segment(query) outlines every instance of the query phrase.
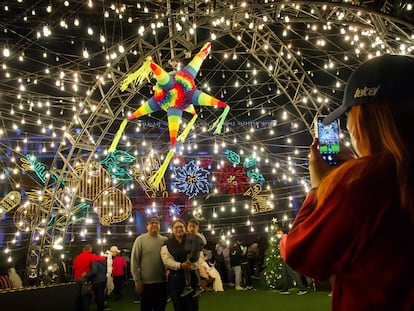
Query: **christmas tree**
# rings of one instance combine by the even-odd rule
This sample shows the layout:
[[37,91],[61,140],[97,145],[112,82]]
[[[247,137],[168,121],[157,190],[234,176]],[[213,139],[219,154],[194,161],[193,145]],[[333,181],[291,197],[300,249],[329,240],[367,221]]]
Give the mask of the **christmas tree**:
[[269,287],[274,289],[281,288],[281,283],[283,264],[282,259],[280,255],[280,240],[281,236],[277,233],[279,229],[277,219],[273,217],[272,222],[268,235],[268,248],[266,249],[264,261],[264,270],[265,282]]

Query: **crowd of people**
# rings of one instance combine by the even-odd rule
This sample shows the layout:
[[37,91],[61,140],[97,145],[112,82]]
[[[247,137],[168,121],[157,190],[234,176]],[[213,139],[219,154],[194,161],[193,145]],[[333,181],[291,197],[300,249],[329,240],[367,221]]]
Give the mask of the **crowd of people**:
[[[282,287],[279,294],[288,294],[292,282],[298,288],[297,295],[305,295],[307,291],[301,275],[320,280],[332,280],[332,310],[414,310],[414,288],[411,284],[413,275],[414,248],[407,246],[406,237],[414,236],[414,131],[412,125],[414,114],[414,96],[411,89],[414,72],[414,58],[406,56],[384,55],[367,60],[351,76],[346,87],[342,106],[327,116],[323,122],[328,123],[345,114],[354,152],[348,152],[346,148],[336,155],[341,165],[333,167],[326,162],[319,151],[318,138],[314,139],[310,147],[309,168],[312,188],[309,192],[288,233],[280,232],[280,253],[283,260]],[[136,292],[140,295],[142,311],[164,311],[169,296],[175,311],[198,311],[199,295],[205,290],[224,291],[223,283],[232,286],[239,291],[251,289],[253,285],[252,279],[258,278],[263,262],[263,244],[258,240],[248,246],[237,238],[232,246],[218,242],[212,249],[206,249],[207,241],[201,233],[198,220],[190,219],[187,224],[180,218],[170,223],[171,234],[168,238],[160,234],[160,221],[158,217],[150,217],[147,222],[147,232],[138,236],[132,247],[130,269]],[[91,244],[85,244],[82,251],[73,261],[73,277],[78,289],[77,311],[88,310],[93,296],[98,311],[105,310],[105,298],[112,292],[113,299],[121,299],[127,265],[117,246],[112,246],[105,256],[94,255]],[[19,288],[23,284],[12,268],[9,280]],[[87,294],[88,282],[93,286],[93,295]]]
[[[77,311],[88,311],[90,304],[94,301],[96,305],[96,311],[111,310],[106,305],[106,299],[110,294],[114,300],[120,300],[127,266],[126,260],[120,256],[121,252],[115,244],[107,251],[106,256],[95,255],[92,251],[92,245],[88,243],[83,246],[82,252],[73,259],[73,279],[77,286],[77,298],[76,305]],[[86,291],[90,283],[93,291]]]
[[[113,246],[102,256],[94,254],[91,244],[85,244],[81,253],[76,256],[73,261],[73,279],[76,283],[78,291],[77,310],[86,311],[95,302],[97,311],[110,310],[108,298],[115,300],[121,299],[122,289],[128,282],[128,275],[130,275],[142,311],[165,311],[167,300],[171,299],[175,311],[198,311],[199,294],[211,291],[217,292],[224,291],[224,285],[233,287],[237,290],[247,290],[253,288],[252,278],[257,278],[261,269],[264,246],[259,239],[248,247],[240,239],[235,241],[234,245],[226,245],[219,241],[209,250],[206,238],[200,231],[200,225],[198,220],[193,218],[188,220],[187,224],[181,219],[174,220],[170,225],[171,233],[169,237],[160,234],[160,220],[157,216],[146,219],[146,232],[138,236],[133,243],[128,264],[117,246]],[[85,293],[84,287],[87,282],[92,284],[93,294]]]
[[[324,160],[320,152],[318,138],[314,139],[310,147],[309,168],[312,187],[299,212],[288,234],[281,232],[280,250],[283,261],[283,275],[286,281],[289,276],[299,288],[298,294],[303,295],[307,293],[298,273],[317,279],[332,280],[332,310],[414,310],[414,288],[411,284],[413,273],[414,249],[407,246],[405,237],[411,237],[414,233],[414,131],[412,125],[414,114],[414,96],[411,90],[414,73],[414,58],[408,56],[384,55],[367,60],[355,70],[348,81],[342,106],[328,115],[323,122],[327,124],[345,114],[354,152],[343,149],[336,156],[341,165],[333,167]],[[236,240],[232,246],[217,244],[214,249],[214,263],[201,250],[205,243],[198,231],[197,221],[188,228],[182,219],[174,220],[171,224],[172,235],[167,239],[159,234],[159,220],[153,218],[147,225],[148,234],[139,236],[135,242],[131,256],[131,269],[137,291],[142,295],[142,310],[164,310],[168,293],[171,298],[175,311],[198,311],[199,294],[202,290],[202,268],[213,267],[227,284],[234,282],[235,290],[245,290],[252,287],[252,276],[256,276],[260,268],[257,262],[249,263],[249,250],[241,240]],[[154,305],[149,299],[158,285],[162,294],[158,304]],[[85,261],[103,261],[100,257],[86,253]],[[289,294],[288,284],[284,284],[280,294]],[[258,247],[253,243],[250,248],[250,258]]]
[[[207,242],[204,236],[199,231],[199,221],[195,219],[190,219],[187,224],[181,219],[176,219],[170,224],[171,234],[168,238],[160,235],[160,223],[158,217],[151,217],[147,224],[147,233],[138,236],[134,242],[131,254],[131,271],[136,289],[141,297],[141,310],[164,311],[168,296],[171,298],[175,311],[193,311],[198,310],[199,296],[203,291],[224,291],[223,280],[230,285],[235,275],[226,270],[224,252],[228,249],[228,259],[237,256],[230,253],[237,247],[223,247],[222,243],[217,243],[214,252],[206,249]],[[247,258],[247,247],[244,247],[244,252],[240,253],[240,258]],[[238,290],[251,288],[251,283],[245,283],[247,287],[241,287],[241,279]],[[239,240],[238,249],[243,245]]]
[[[321,156],[317,137],[310,147],[309,168],[312,187],[288,234],[280,232],[280,253],[283,260],[282,287],[279,294],[290,294],[289,287],[294,283],[298,288],[297,295],[308,293],[300,275],[325,280],[332,280],[332,310],[414,310],[414,289],[412,285],[414,249],[407,246],[406,238],[414,236],[414,131],[412,125],[414,114],[414,94],[411,90],[414,73],[414,58],[406,56],[383,55],[364,62],[351,76],[346,87],[342,106],[325,118],[324,123],[329,123],[346,113],[354,154],[345,149],[336,155],[342,165],[331,167]],[[252,289],[254,278],[259,277],[263,262],[264,246],[260,239],[247,246],[239,238],[231,245],[219,242],[210,250],[206,249],[207,241],[200,231],[198,219],[190,219],[187,224],[180,218],[170,223],[171,235],[167,237],[160,234],[160,218],[151,216],[147,221],[146,233],[139,235],[133,243],[130,261],[130,273],[141,302],[141,311],[164,311],[169,296],[175,311],[198,311],[199,295],[204,291],[224,291],[223,283],[233,287],[238,291]],[[111,293],[114,300],[120,300],[128,265],[117,246],[112,246],[104,256],[93,254],[91,244],[85,244],[82,251],[73,261],[73,278],[78,290],[77,311],[88,311],[93,298],[98,311],[106,310],[105,300]],[[7,281],[14,288],[22,287],[22,280],[12,267],[7,278],[0,278],[0,285]],[[65,262],[55,263],[56,272],[60,269],[65,272],[61,280],[70,279]],[[93,295],[87,291],[89,282],[93,289]]]

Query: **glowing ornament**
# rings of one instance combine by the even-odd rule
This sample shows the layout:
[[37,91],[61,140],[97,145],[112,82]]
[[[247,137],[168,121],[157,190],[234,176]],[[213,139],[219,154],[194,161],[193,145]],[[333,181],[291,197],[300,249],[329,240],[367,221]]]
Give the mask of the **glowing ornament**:
[[156,173],[158,167],[160,167],[162,161],[157,156],[153,156],[149,159],[145,159],[141,158],[141,165],[133,165],[131,168],[131,174],[137,182],[141,185],[145,192],[148,198],[163,197],[168,197],[168,192],[166,186],[165,178],[162,178],[158,187],[155,186],[149,182],[151,176]]
[[267,212],[273,209],[273,207],[269,202],[269,196],[261,193],[262,191],[262,186],[259,184],[254,184],[256,185],[250,187],[243,195],[246,196],[250,196],[252,200],[252,205],[251,210],[252,214],[262,213]]
[[15,225],[18,230],[29,232],[33,228],[40,225],[42,221],[42,219],[46,219],[47,215],[47,211],[43,208],[41,208],[38,204],[34,203],[29,204],[21,205],[16,210],[14,214],[13,219]]
[[[255,167],[257,163],[256,159],[252,158],[254,157],[250,157],[244,160],[243,166],[245,167],[247,177],[251,180],[257,183],[263,184],[265,180],[263,175],[262,174],[255,171]],[[233,151],[228,149],[229,150],[225,150],[225,154],[227,159],[233,166],[237,165],[241,163],[240,155]]]
[[210,188],[208,178],[209,172],[206,170],[197,166],[194,161],[192,161],[182,167],[174,168],[175,179],[174,186],[177,190],[179,192],[183,193],[189,197],[190,199],[197,195],[201,192],[204,193],[209,193]]
[[175,217],[179,216],[181,211],[180,207],[176,204],[173,204],[168,207],[169,211],[169,215],[170,217],[174,217],[175,215]]
[[240,155],[235,152],[231,150],[227,149],[226,151],[225,149],[225,154],[227,159],[231,164],[235,165],[240,164]]
[[244,193],[250,186],[249,180],[246,174],[245,167],[242,165],[233,165],[226,162],[220,171],[215,173],[218,186],[218,188],[222,190],[223,193],[238,194]]
[[107,188],[100,193],[96,199],[93,204],[93,208],[98,215],[99,220],[102,225],[107,226],[112,224],[121,222],[127,219],[131,216],[132,210],[132,205],[131,201],[121,190],[114,188]]
[[76,189],[76,195],[84,199],[92,201],[96,198],[101,191],[111,186],[111,177],[107,171],[101,166],[99,162],[95,161],[91,161],[91,163],[86,167],[84,163],[80,162],[74,165],[74,170],[77,175],[81,177],[80,181],[76,180],[75,182],[69,182],[68,187]]
[[117,150],[113,152],[109,152],[105,158],[99,162],[107,167],[108,171],[112,178],[122,182],[127,182],[132,180],[133,178],[124,168],[119,165],[122,164],[134,162],[136,158],[125,151]]
[[0,215],[3,213],[5,213],[15,208],[20,203],[21,199],[21,197],[20,192],[16,191],[10,191],[5,197],[0,200]]
[[53,181],[57,181],[58,178],[55,173],[47,171],[45,164],[42,163],[37,161],[35,156],[28,154],[23,158],[19,159],[22,163],[22,168],[26,171],[34,171],[37,176],[42,182],[44,184],[49,176]]
[[[184,141],[195,122],[197,118],[197,114],[194,105],[200,106],[223,107],[223,112],[210,129],[216,128],[214,134],[221,133],[222,126],[230,108],[227,104],[197,89],[194,80],[201,66],[211,49],[211,43],[207,42],[190,62],[182,69],[177,72],[168,73],[158,65],[149,57],[140,69],[126,78],[120,89],[125,91],[130,83],[142,84],[147,77],[152,72],[158,83],[154,87],[154,95],[150,98],[130,116],[123,121],[110,147],[108,156],[115,151],[119,141],[128,121],[158,111],[163,110],[167,112],[170,141],[170,149],[163,163],[155,174],[151,178],[151,182],[157,188],[174,154],[174,147],[177,141]],[[193,117],[185,129],[178,135],[181,118],[184,111],[193,115]]]

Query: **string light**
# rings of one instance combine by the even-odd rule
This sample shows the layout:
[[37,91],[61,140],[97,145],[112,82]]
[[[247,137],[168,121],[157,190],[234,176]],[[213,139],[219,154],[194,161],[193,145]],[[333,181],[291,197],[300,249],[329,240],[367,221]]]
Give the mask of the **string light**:
[[[297,119],[291,110],[283,108],[285,99],[277,95],[297,92],[296,107],[304,105],[314,112],[314,102],[320,107],[328,107],[334,90],[340,93],[344,85],[344,78],[341,67],[350,68],[349,62],[355,58],[371,57],[386,52],[391,45],[372,29],[370,15],[358,15],[370,26],[365,29],[355,26],[349,27],[343,26],[347,19],[345,12],[339,12],[336,18],[342,22],[336,26],[334,21],[324,24],[310,22],[306,26],[306,31],[302,33],[295,29],[290,20],[288,8],[299,8],[287,6],[280,9],[284,28],[280,34],[285,39],[293,38],[294,33],[323,53],[328,54],[327,47],[331,45],[324,33],[331,33],[335,26],[339,29],[346,50],[353,51],[331,59],[326,57],[320,68],[307,68],[303,65],[304,72],[297,72],[278,84],[263,79],[271,74],[277,74],[278,70],[287,70],[282,64],[300,64],[302,56],[298,47],[291,43],[282,46],[279,58],[269,58],[263,68],[258,68],[258,62],[247,59],[245,51],[237,49],[213,48],[210,61],[221,60],[227,64],[242,64],[235,71],[218,65],[220,86],[205,78],[215,74],[206,70],[203,83],[205,90],[219,92],[223,97],[223,101],[230,100],[236,106],[236,100],[231,97],[238,92],[250,94],[243,97],[243,105],[249,108],[248,114],[258,109],[263,118],[271,116],[278,120],[277,126],[267,128],[265,136],[257,125],[240,126],[233,124],[226,125],[226,135],[220,143],[214,143],[213,150],[214,157],[217,162],[222,158],[223,151],[227,146],[234,145],[244,149],[240,151],[240,155],[252,153],[252,141],[258,141],[257,152],[254,156],[261,166],[269,170],[266,188],[269,192],[281,183],[294,187],[297,183],[304,194],[309,188],[307,177],[299,174],[302,170],[296,166],[305,166],[307,160],[297,138],[306,125]],[[97,104],[73,102],[72,96],[82,100],[85,96],[94,95],[94,87],[102,92],[112,87],[111,81],[121,78],[93,70],[94,63],[101,63],[120,72],[125,70],[117,59],[125,54],[137,60],[140,52],[128,50],[121,33],[117,39],[78,16],[70,19],[64,16],[53,23],[42,21],[36,30],[34,39],[41,43],[63,33],[82,33],[82,39],[68,37],[79,59],[65,64],[60,60],[67,60],[70,55],[45,48],[39,51],[39,71],[30,70],[30,59],[37,57],[30,48],[24,51],[9,43],[2,46],[2,75],[14,81],[11,90],[10,121],[0,127],[0,135],[5,142],[11,160],[0,167],[0,179],[13,187],[24,188],[24,184],[17,181],[22,173],[31,173],[18,168],[19,160],[26,151],[51,155],[58,154],[56,148],[74,140],[83,130],[88,116],[98,110],[98,114],[113,113],[101,110]],[[123,19],[140,39],[145,41],[146,35],[162,33],[166,27],[163,21],[165,14],[152,15],[153,25],[142,25],[143,21],[138,18],[125,18],[133,15],[123,6],[114,5],[102,11],[102,19],[108,22],[114,15],[121,24]],[[134,135],[123,137],[124,146],[128,149],[137,147],[136,156],[163,153],[153,148],[164,129],[160,123],[156,126],[150,122],[142,122],[134,128]],[[323,68],[335,75],[331,85],[332,90],[323,94],[317,89],[304,91],[294,85],[294,81],[301,73],[306,81]],[[206,150],[208,126],[203,126],[193,137],[196,141],[182,147],[180,155],[193,158],[195,153],[212,153]],[[250,204],[244,204],[244,209],[239,207],[233,198],[213,211],[213,218],[220,222],[227,214],[234,216],[245,211],[252,217]],[[242,3],[246,29],[258,30],[273,22],[271,15],[263,15],[257,20],[246,4]],[[191,22],[189,17],[183,16],[176,24],[177,30],[194,36],[202,25]],[[395,50],[401,53],[411,53],[414,39],[395,36]],[[216,31],[209,34],[213,42],[220,39],[222,26],[229,24],[229,17],[223,16],[212,20]],[[267,39],[259,44],[261,50],[254,51],[259,58],[262,53],[276,54],[276,46]],[[97,224],[89,214],[84,221],[86,228],[80,233],[86,238]],[[23,20],[41,21],[41,14],[32,8]],[[134,8],[141,14],[154,14],[149,7],[138,3]],[[15,57],[29,67],[25,70],[17,70],[12,61]],[[97,150],[94,158],[99,161],[107,152],[107,147],[102,145],[102,150]],[[48,94],[38,94],[39,84],[48,84]],[[139,184],[133,182],[124,190],[128,195],[130,190],[137,189]],[[88,0],[88,9],[97,10],[98,3]],[[45,12],[56,14],[58,9],[49,4]],[[97,133],[90,133],[90,142],[100,140]],[[279,154],[272,154],[272,143],[282,150]],[[72,9],[73,2],[63,1],[64,7]],[[240,68],[247,69],[239,77],[235,73]],[[261,84],[269,84],[265,89],[255,92]],[[245,215],[238,223],[248,226]],[[74,223],[82,216],[69,215]],[[407,4],[403,11],[412,11],[412,4]],[[132,224],[139,220],[129,216],[128,223]],[[314,10],[301,5],[300,10],[309,9],[311,14],[315,14]],[[292,120],[291,127],[287,130],[282,126]],[[238,41],[242,43],[245,35],[237,34]],[[219,194],[221,190],[214,187],[210,193]],[[112,180],[112,186],[120,186],[119,180]],[[286,209],[292,209],[293,203],[290,199]],[[283,220],[289,221],[291,214],[285,214]],[[17,244],[17,235],[9,239]],[[117,232],[108,228],[107,235]],[[143,139],[148,134],[156,139]],[[150,212],[158,212],[158,208],[152,207]],[[65,201],[70,209],[71,199]],[[276,201],[272,193],[269,201]],[[318,8],[327,11],[329,6]],[[145,93],[146,86],[138,92]],[[223,164],[219,164],[216,170],[220,170]],[[42,229],[38,236],[46,234]],[[344,145],[349,146],[350,142],[346,140]],[[81,110],[83,115],[75,116]],[[44,226],[47,219],[41,219]],[[38,126],[35,134],[33,126]],[[92,143],[84,143],[90,148]],[[212,184],[217,180],[212,176]],[[277,197],[280,203],[284,198]],[[3,9],[9,11],[7,4]],[[256,227],[249,230],[260,230]],[[233,29],[237,33],[237,26]]]

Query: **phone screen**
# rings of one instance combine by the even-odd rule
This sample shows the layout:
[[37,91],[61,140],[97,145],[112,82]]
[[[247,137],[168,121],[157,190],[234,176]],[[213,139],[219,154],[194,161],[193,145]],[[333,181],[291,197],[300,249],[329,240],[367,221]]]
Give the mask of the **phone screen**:
[[320,152],[329,163],[333,165],[338,164],[332,159],[331,155],[340,152],[340,128],[338,119],[327,125],[323,125],[322,120],[323,122],[324,116],[318,116],[316,124],[316,134],[319,141],[319,148]]

